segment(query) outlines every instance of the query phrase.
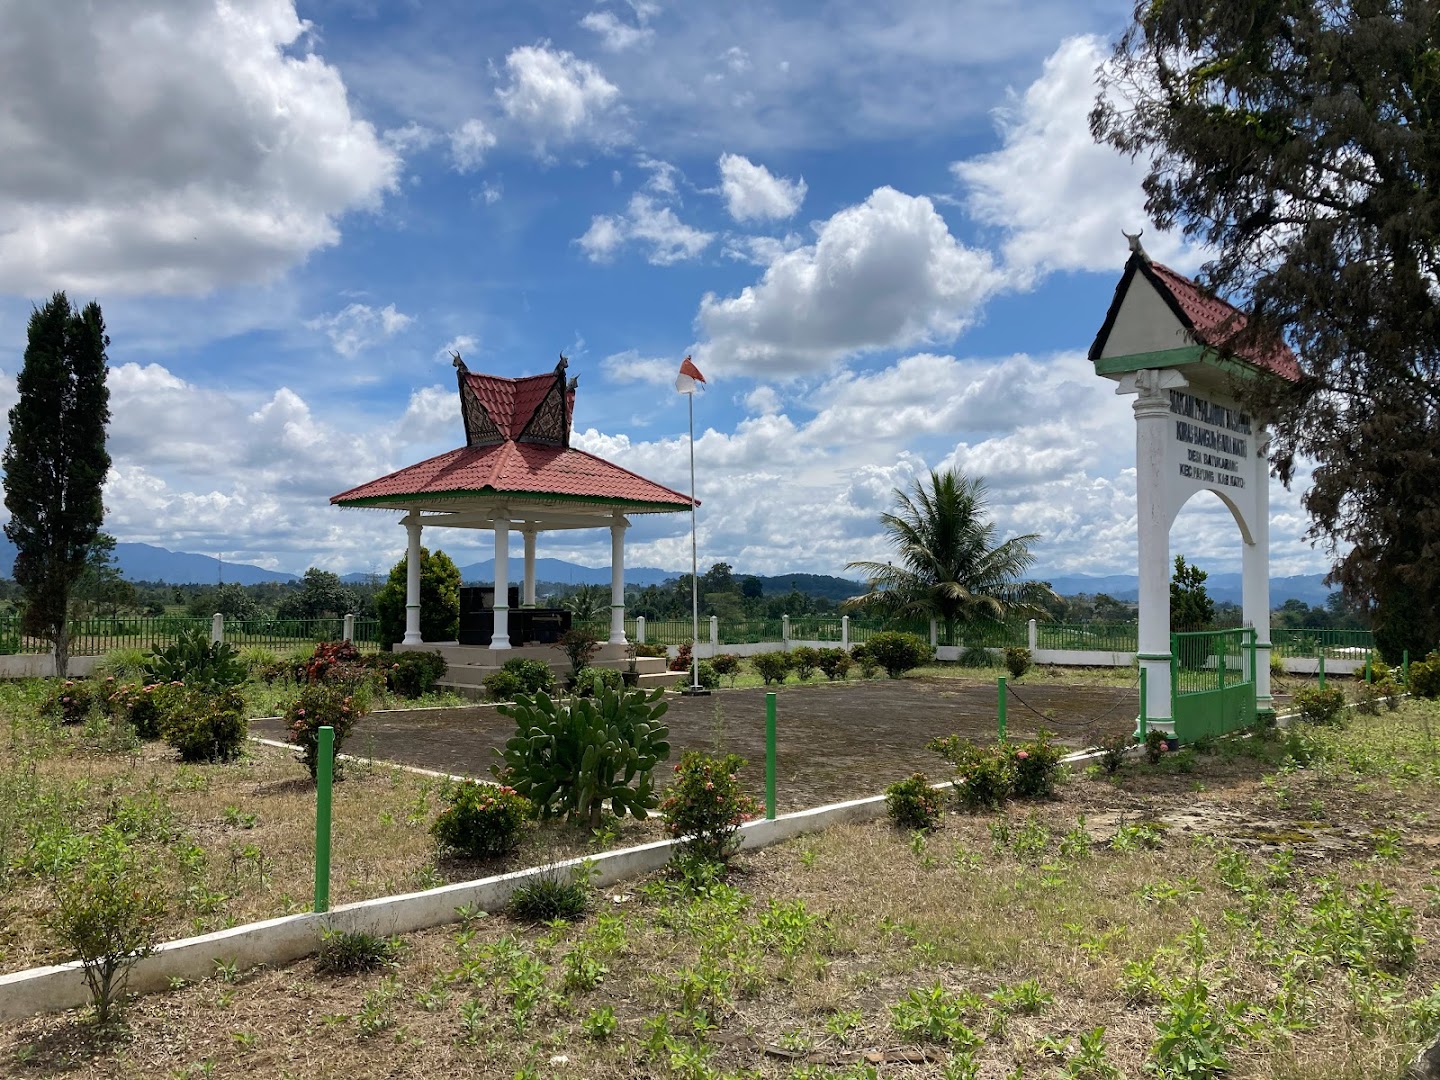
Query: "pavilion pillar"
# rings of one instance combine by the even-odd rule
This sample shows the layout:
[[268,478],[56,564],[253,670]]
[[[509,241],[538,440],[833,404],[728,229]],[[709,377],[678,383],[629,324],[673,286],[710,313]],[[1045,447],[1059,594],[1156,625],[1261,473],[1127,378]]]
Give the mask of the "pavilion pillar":
[[495,586],[493,611],[494,625],[490,646],[491,650],[507,650],[511,648],[508,632],[508,599],[509,577],[508,561],[510,520],[505,515],[508,511],[498,510],[493,520],[493,526],[495,542],[494,569]]
[[1251,528],[1251,541],[1244,544],[1242,552],[1242,620],[1254,629],[1256,704],[1257,713],[1273,715],[1274,707],[1271,689],[1271,648],[1269,573],[1269,477],[1268,459],[1269,439],[1265,431],[1257,430],[1254,439],[1254,469],[1247,482],[1255,486],[1255,513]]
[[1170,515],[1167,507],[1166,442],[1171,432],[1169,388],[1175,380],[1159,369],[1138,372],[1134,385],[1137,397],[1133,405],[1137,435],[1136,468],[1139,602],[1138,621],[1138,660],[1147,675],[1147,709],[1149,729],[1173,734],[1171,687],[1170,585],[1169,538]]
[[411,511],[404,520],[407,531],[406,622],[402,644],[417,645],[422,643],[420,624],[421,540],[422,527],[418,511]]
[[611,575],[611,626],[609,644],[626,646],[627,642],[624,626],[624,543],[625,531],[628,525],[622,515],[617,514],[611,526],[612,556]]
[[523,530],[524,550],[524,568],[522,606],[533,608],[536,604],[536,582],[535,578],[536,532],[531,525]]

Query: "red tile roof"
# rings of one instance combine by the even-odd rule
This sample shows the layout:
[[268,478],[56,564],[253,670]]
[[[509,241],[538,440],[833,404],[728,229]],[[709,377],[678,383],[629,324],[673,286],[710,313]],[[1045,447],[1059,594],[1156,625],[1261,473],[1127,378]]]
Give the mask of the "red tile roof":
[[454,497],[465,495],[513,495],[543,498],[549,496],[652,506],[658,510],[689,510],[690,498],[588,453],[575,449],[509,441],[494,445],[457,449],[405,468],[332,497],[331,504],[354,506],[425,496]]
[[[1227,342],[1247,326],[1246,316],[1229,303],[1206,292],[1193,280],[1138,253],[1131,255],[1104,323],[1090,351],[1092,361],[1100,356],[1118,313],[1123,298],[1137,271],[1149,281],[1196,342],[1223,352],[1227,351]],[[1302,372],[1293,352],[1280,340],[1268,349],[1234,350],[1234,357],[1292,382],[1300,379]]]
[[556,377],[554,373],[514,379],[466,371],[463,375],[495,424],[506,439],[514,439],[520,435],[538,407],[555,383]]

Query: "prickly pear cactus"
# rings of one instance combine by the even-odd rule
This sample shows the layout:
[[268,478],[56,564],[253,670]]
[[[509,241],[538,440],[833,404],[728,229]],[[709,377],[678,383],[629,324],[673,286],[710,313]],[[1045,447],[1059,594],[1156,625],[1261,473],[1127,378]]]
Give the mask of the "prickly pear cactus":
[[660,721],[668,708],[661,690],[603,689],[594,697],[559,701],[544,693],[517,696],[513,704],[500,706],[499,712],[516,720],[516,733],[507,743],[491,771],[532,802],[542,818],[563,814],[569,818],[587,817],[592,828],[599,826],[602,809],[608,801],[614,814],[642,819],[659,803],[652,776],[656,764],[669,758],[668,727]]

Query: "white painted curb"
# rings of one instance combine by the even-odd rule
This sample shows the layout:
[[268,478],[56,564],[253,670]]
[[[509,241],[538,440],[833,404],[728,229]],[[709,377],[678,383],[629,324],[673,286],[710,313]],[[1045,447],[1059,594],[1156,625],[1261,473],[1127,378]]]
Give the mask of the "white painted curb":
[[[317,951],[323,930],[363,931],[382,935],[403,934],[458,921],[457,909],[463,906],[482,911],[502,911],[517,886],[547,872],[577,867],[587,859],[579,858],[420,892],[374,899],[341,906],[326,914],[308,913],[277,918],[164,944],[130,970],[128,992],[143,994],[166,990],[174,979],[195,981],[215,975],[217,960],[242,970],[260,965],[282,965]],[[84,1006],[90,999],[79,961],[0,975],[0,1024],[39,1014]],[[874,820],[886,812],[883,794],[748,823],[741,829],[742,849],[755,850],[836,824]],[[669,861],[677,841],[665,840],[588,857],[599,888],[659,869]]]

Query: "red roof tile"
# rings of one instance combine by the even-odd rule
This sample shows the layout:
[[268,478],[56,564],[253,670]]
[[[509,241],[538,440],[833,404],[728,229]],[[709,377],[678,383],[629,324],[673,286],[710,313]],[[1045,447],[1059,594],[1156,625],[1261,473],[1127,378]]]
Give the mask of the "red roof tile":
[[509,494],[538,497],[556,496],[650,505],[677,510],[690,509],[690,498],[585,452],[575,449],[509,441],[494,445],[457,449],[405,468],[332,497],[331,504],[355,505],[411,496],[458,496],[468,494]]
[[513,439],[519,436],[539,405],[556,382],[556,376],[552,373],[514,379],[466,371],[464,376],[489,415],[505,438]]

